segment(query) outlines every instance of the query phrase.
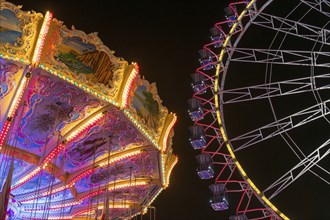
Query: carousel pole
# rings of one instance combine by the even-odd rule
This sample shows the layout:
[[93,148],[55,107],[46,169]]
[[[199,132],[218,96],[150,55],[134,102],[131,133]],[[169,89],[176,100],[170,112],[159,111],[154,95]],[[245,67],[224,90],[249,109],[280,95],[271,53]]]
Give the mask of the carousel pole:
[[[4,187],[3,187],[0,198],[0,215],[1,220],[6,218],[6,214],[11,190],[12,178],[13,173],[14,169],[14,161],[16,149],[16,138],[11,148],[7,146],[4,150],[2,147],[7,142],[8,138],[12,135],[13,129],[9,130],[10,127],[14,127],[11,125],[21,121],[23,112],[24,112],[25,102],[22,102],[24,91],[26,91],[29,80],[31,76],[31,71],[32,71],[31,67],[28,67],[23,75],[19,85],[16,90],[13,101],[11,102],[9,110],[7,114],[7,118],[3,129],[0,134],[0,151],[3,155],[7,155],[11,159],[10,165],[9,172],[8,172]],[[5,160],[2,159],[1,166],[7,167]],[[18,114],[18,108],[21,104],[22,108],[21,114]],[[19,120],[17,120],[17,115],[19,115]],[[3,177],[4,177],[5,172],[4,170]]]
[[[37,67],[40,61],[41,56],[45,40],[46,36],[47,36],[50,24],[53,16],[51,12],[47,11],[44,17],[44,19],[40,30],[39,35],[37,39],[36,46],[33,53],[32,60],[30,67],[34,68]],[[40,178],[40,175],[38,181],[40,185],[40,182],[41,176]],[[37,207],[38,202],[38,198],[37,197],[36,205]],[[36,193],[40,192],[39,191],[39,187],[37,191]],[[48,142],[49,141],[46,141],[46,146]],[[36,216],[36,212],[35,210],[35,214]],[[44,152],[45,154],[45,149]]]
[[[111,170],[110,169],[110,160],[112,148],[112,141],[113,135],[109,135],[108,155],[107,161],[106,176],[106,185],[105,183],[106,188],[105,199],[105,203],[103,209],[104,215],[101,217],[105,219],[103,220],[108,220],[110,219],[109,204],[109,199],[110,195],[109,194],[109,190],[107,186],[107,185],[110,181],[110,171],[108,175],[107,171]],[[115,190],[115,185],[114,185],[112,194]]]
[[[93,165],[91,166],[95,167],[96,165],[95,166],[96,158],[96,150],[94,146],[93,147],[93,163],[92,163]],[[97,201],[95,211],[95,220],[97,220],[97,210],[99,203],[99,193],[97,196]],[[89,202],[90,209],[93,209],[93,198],[91,198],[90,203]],[[87,215],[87,219],[90,218],[92,218],[91,214],[92,215],[91,213]],[[98,189],[96,190],[100,191],[100,181],[98,184]],[[90,188],[89,192],[91,193],[93,189],[93,187],[90,187]]]
[[[131,198],[131,193],[132,179],[132,167],[130,167],[130,181],[129,194],[129,198]],[[130,211],[129,215],[131,220],[132,212],[132,208],[130,207],[129,211]]]
[[[58,146],[60,144],[61,138],[61,131],[56,131],[56,127],[60,122],[61,104],[62,103],[56,103],[56,110],[57,110],[53,128],[53,134],[57,136],[56,146]],[[53,166],[51,166],[51,170],[50,174],[51,176],[51,180],[49,183],[48,188],[48,192],[51,192],[52,192],[54,183],[55,175],[55,160],[53,157]],[[50,209],[49,209],[51,202],[52,198],[51,193],[50,194],[50,196],[46,198],[46,201],[44,205],[44,210],[43,217],[46,219],[48,219]],[[43,157],[45,157],[46,147],[47,146],[46,144]],[[64,197],[63,198],[64,200]]]
[[11,161],[9,172],[0,197],[0,218],[1,220],[5,220],[6,218],[6,214],[9,200],[11,183],[13,174],[14,166],[14,158],[12,158]]

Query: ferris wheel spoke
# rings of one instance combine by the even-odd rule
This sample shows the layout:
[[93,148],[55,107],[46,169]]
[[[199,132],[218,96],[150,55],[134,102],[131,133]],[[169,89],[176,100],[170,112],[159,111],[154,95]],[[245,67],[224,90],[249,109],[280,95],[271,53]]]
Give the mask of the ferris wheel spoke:
[[235,50],[235,52],[231,58],[230,62],[238,62],[261,63],[267,63],[289,65],[309,66],[318,67],[330,67],[330,52],[303,51],[293,50],[283,50],[265,49],[243,48],[228,48],[228,50]]
[[[193,120],[195,124],[206,128],[208,123],[214,123],[215,117],[219,125],[218,134],[222,138],[219,142],[221,147],[225,146],[230,148],[221,148],[222,152],[217,142],[213,145],[216,135],[207,136],[213,142],[201,151],[211,155],[217,169],[216,182],[225,185],[225,192],[241,196],[236,206],[236,214],[232,218],[243,219],[264,219],[268,218],[287,219],[285,215],[276,208],[271,199],[292,183],[306,172],[313,178],[330,186],[330,171],[327,166],[330,152],[330,139],[321,146],[309,146],[300,138],[309,138],[300,133],[308,129],[315,129],[329,122],[330,110],[330,101],[328,94],[330,87],[330,72],[326,69],[330,67],[330,53],[327,48],[330,43],[330,31],[327,19],[330,14],[326,14],[330,1],[314,0],[301,0],[290,2],[289,7],[293,6],[290,11],[283,10],[280,15],[263,13],[273,0],[258,1],[253,9],[244,9],[250,14],[244,19],[243,14],[236,16],[237,22],[226,35],[212,33],[211,38],[212,42],[204,45],[203,49],[209,52],[197,73],[207,74],[215,72],[207,90],[195,93],[193,97],[201,100],[203,111],[197,112],[203,117]],[[236,152],[243,158],[245,153],[251,153],[250,149],[246,152],[241,150],[251,146],[273,152],[271,142],[274,141],[295,154],[295,162],[293,169],[290,164],[283,173],[267,182],[272,185],[263,192],[258,189],[237,161]],[[234,117],[242,111],[232,111],[236,106],[247,108],[246,112],[252,111],[262,115],[259,120],[268,121],[260,126],[240,116]],[[248,123],[249,129],[238,133],[233,123],[233,119],[242,121],[240,123]],[[252,41],[254,30],[261,30],[266,32],[258,35],[261,39],[260,43]],[[215,106],[210,107],[202,98],[214,95]],[[246,79],[240,76],[244,73],[245,66],[253,74],[253,78]],[[262,106],[268,105],[271,114],[263,114]],[[324,140],[324,133],[319,131],[320,139]],[[240,176],[233,173],[237,167],[240,172]],[[257,200],[261,202],[263,207],[256,207]],[[313,3],[313,7],[307,6],[304,2]],[[207,117],[211,108],[212,120]],[[320,20],[312,20],[312,16],[318,16]],[[197,84],[205,86],[205,80]],[[291,106],[293,109],[287,109],[283,106]],[[288,9],[283,4],[278,7]],[[222,25],[216,27],[222,30]],[[247,186],[241,181],[241,177],[245,182]],[[280,167],[286,166],[281,162]],[[215,41],[216,37],[221,40]]]
[[[282,138],[300,161],[307,157],[306,156],[303,151],[299,148],[298,144],[294,141],[288,133],[284,132],[285,133],[280,134]],[[311,173],[329,185],[330,185],[330,172],[317,163],[313,168],[308,171]],[[326,177],[324,175],[325,173]]]
[[315,42],[319,42],[325,44],[330,44],[330,35],[329,31],[319,27],[312,25],[276,16],[264,13],[261,13],[252,23],[259,26],[271,29],[277,31],[292,35],[297,37],[306,39]]
[[263,141],[288,131],[292,129],[306,124],[310,122],[330,114],[330,100],[326,100],[306,109],[276,121],[260,128],[254,130],[247,133],[231,139],[230,142],[232,146],[234,151],[239,151],[243,149]]
[[271,196],[267,197],[270,199],[274,198],[277,195],[305,173],[306,172],[308,171],[320,161],[330,154],[330,139],[329,139],[325,142],[305,158],[301,161],[285,174],[264,190],[263,194],[264,193],[271,191],[273,192]]
[[[220,91],[223,95],[222,97],[226,96],[226,99],[223,98],[222,103],[227,104],[255,100],[274,97],[294,94],[306,92],[326,89],[330,89],[330,74],[325,74],[312,77],[306,77],[297,79],[281,81],[278,82],[268,83],[246,87],[232,89]],[[319,83],[322,86],[318,86]]]
[[321,166],[317,164],[316,165],[312,167],[309,171],[314,175],[327,184],[330,185],[330,172]]
[[322,0],[302,0],[300,1],[311,7],[317,10],[323,14],[329,17],[330,17],[330,1]]

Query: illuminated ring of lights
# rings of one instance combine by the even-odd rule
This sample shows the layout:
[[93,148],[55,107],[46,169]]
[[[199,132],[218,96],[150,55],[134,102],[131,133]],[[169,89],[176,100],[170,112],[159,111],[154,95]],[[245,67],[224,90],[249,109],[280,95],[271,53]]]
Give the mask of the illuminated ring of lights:
[[271,203],[261,192],[253,182],[247,175],[237,159],[233,150],[232,151],[232,147],[228,141],[228,138],[223,126],[223,120],[221,116],[218,96],[219,78],[219,76],[221,65],[222,60],[225,53],[226,46],[227,46],[230,39],[231,39],[232,35],[239,23],[250,8],[255,4],[256,0],[251,0],[251,1],[241,13],[238,17],[236,21],[233,25],[228,33],[224,42],[220,53],[219,56],[216,68],[216,72],[214,86],[214,100],[216,108],[216,114],[219,126],[220,126],[220,131],[225,142],[227,148],[236,165],[244,179],[247,181],[254,191],[264,203],[268,206],[276,213],[284,219],[290,219]]
[[[95,170],[95,168],[91,168],[86,171],[82,173],[70,180],[68,184],[53,188],[51,192],[47,191],[41,193],[37,195],[27,196],[20,198],[19,199],[20,202],[24,202],[38,198],[47,196],[52,194],[57,193],[66,189],[68,189],[74,186],[77,181],[90,174]],[[125,159],[138,155],[142,153],[142,149],[134,149],[127,152],[129,153],[124,154],[118,153],[119,156],[115,155],[109,162],[110,165],[111,164],[121,160]],[[101,167],[108,163],[108,162],[100,162],[97,167]],[[36,169],[39,171],[40,173],[40,169]]]
[[[242,167],[237,158],[234,152],[235,151],[234,144],[230,143],[224,124],[223,110],[223,106],[219,99],[222,98],[222,94],[225,94],[225,90],[219,92],[219,80],[221,72],[223,75],[221,83],[221,88],[223,88],[226,75],[227,69],[232,58],[232,54],[234,53],[237,48],[238,43],[250,24],[252,23],[252,20],[258,16],[273,0],[267,0],[259,10],[252,15],[254,18],[251,18],[246,24],[241,26],[240,32],[233,41],[234,41],[233,45],[229,44],[231,37],[240,31],[234,31],[240,25],[242,20],[247,13],[247,12],[251,7],[257,0],[253,1],[249,1],[249,3],[239,16],[231,28],[222,45],[221,51],[217,57],[216,72],[214,83],[214,98],[215,110],[217,121],[219,125],[219,129],[225,144],[228,150],[233,161],[243,177],[251,187],[258,198],[264,205],[270,208],[283,219],[288,219],[288,217],[274,206],[270,201],[276,194],[274,194],[270,197],[267,198],[256,186],[248,176]],[[299,58],[297,61],[297,65],[306,65],[306,62],[313,67],[318,65],[320,66],[324,66],[329,63],[327,62],[323,65],[318,59],[318,54],[323,54],[322,53],[327,50],[321,49],[325,44],[329,45],[329,41],[323,39],[323,35],[320,34],[324,31],[328,31],[327,29],[325,30],[324,29],[330,22],[330,21],[320,26],[319,39],[315,39],[313,38],[316,34],[308,38],[308,34],[302,33],[303,37],[305,37],[310,40],[311,39],[315,41],[314,48],[317,41],[321,42],[322,46],[319,50],[315,52],[313,48],[310,54],[317,54],[315,57],[311,57],[309,61],[299,63]],[[318,90],[322,87],[317,87],[315,82],[312,83],[310,90],[315,95],[316,92],[320,96],[318,101],[315,97],[317,103],[317,107],[323,108],[320,118],[323,117],[329,123],[330,122],[326,119],[326,115],[329,115],[329,106],[328,108],[329,99],[323,99],[323,95],[320,95]],[[325,154],[320,153],[320,149],[330,143],[330,139],[329,139],[321,145],[317,150],[313,151],[317,153],[317,157],[320,158],[317,162],[313,161],[314,165],[315,164],[328,154]],[[305,164],[301,165],[302,162],[308,160],[313,160],[309,154],[309,156],[305,156],[304,160],[300,159],[300,166],[308,166]],[[270,55],[267,61],[278,58],[280,55],[276,54],[275,56]],[[314,6],[313,7],[307,3],[306,4],[312,8],[317,7],[321,7],[321,3],[324,1],[320,1],[320,5]],[[311,80],[315,80],[318,75],[310,75]],[[293,26],[292,30],[293,28],[296,32],[296,35],[300,36],[299,29],[295,30]],[[306,112],[307,108],[306,110],[295,113],[298,115]],[[231,52],[226,51],[227,47],[233,48]],[[274,31],[280,32],[280,27],[276,31],[276,27],[272,27]],[[318,12],[327,13],[322,11],[322,8],[317,8]],[[330,89],[329,84],[326,85],[328,86],[324,86],[323,89]],[[295,177],[294,174],[291,174],[290,178],[298,178],[298,176]],[[320,76],[329,79],[329,74],[322,76]],[[291,25],[294,26],[294,24],[299,25],[299,21]],[[278,115],[273,112],[275,119]],[[257,54],[254,58],[258,62]],[[226,64],[221,62],[226,59]],[[283,63],[288,62],[290,63],[290,61],[282,61]],[[284,32],[288,34],[291,30]],[[224,57],[227,52],[227,59]],[[263,136],[263,134],[260,130],[260,135]],[[238,57],[235,61],[240,61]],[[277,125],[281,124],[278,120]],[[273,104],[270,100],[271,107]],[[254,94],[251,91],[250,95]],[[239,148],[237,150],[244,148],[245,147]],[[295,167],[290,171],[291,173]],[[292,61],[293,64],[296,60]],[[308,72],[311,74],[314,72]],[[294,122],[290,123],[294,125]],[[286,21],[281,21],[284,23]],[[276,39],[274,37],[273,41]],[[269,189],[267,188],[265,192]],[[276,64],[276,61],[273,62]],[[318,117],[313,118],[317,119]],[[273,22],[269,25],[273,24]],[[286,37],[282,39],[284,40]],[[303,17],[299,18],[302,19]],[[329,16],[329,14],[326,15]],[[285,27],[282,28],[285,29]],[[269,62],[272,63],[272,61]],[[278,62],[281,63],[281,61]],[[269,73],[272,74],[272,72]]]

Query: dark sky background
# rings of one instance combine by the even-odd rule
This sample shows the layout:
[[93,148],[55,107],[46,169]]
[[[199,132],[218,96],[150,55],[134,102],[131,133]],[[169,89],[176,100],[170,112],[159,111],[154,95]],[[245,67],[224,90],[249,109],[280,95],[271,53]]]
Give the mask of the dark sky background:
[[187,100],[193,95],[190,83],[192,74],[198,66],[198,50],[202,48],[204,44],[209,42],[210,29],[215,23],[224,20],[223,9],[229,4],[229,0],[167,1],[153,1],[149,0],[135,1],[83,0],[10,0],[14,4],[23,5],[23,10],[33,10],[44,14],[48,10],[53,12],[55,18],[64,22],[67,27],[74,25],[76,29],[81,30],[87,33],[96,32],[105,45],[115,52],[115,56],[122,57],[129,62],[137,62],[140,67],[140,73],[150,82],[156,82],[158,93],[163,101],[163,105],[178,115],[178,121],[175,127],[175,132],[173,148],[175,154],[179,156],[179,162],[173,171],[170,180],[170,186],[162,192],[152,205],[157,207],[157,220],[217,220],[226,219],[234,213],[213,211],[208,202],[210,195],[208,187],[214,180],[208,181],[199,179],[195,171],[195,156],[198,152],[194,151],[188,141],[188,128],[192,123],[187,112]]

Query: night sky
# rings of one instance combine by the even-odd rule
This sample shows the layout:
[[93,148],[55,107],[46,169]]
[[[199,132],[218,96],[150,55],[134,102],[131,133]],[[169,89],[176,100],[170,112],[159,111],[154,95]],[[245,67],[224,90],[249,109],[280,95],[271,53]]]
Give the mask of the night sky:
[[196,164],[195,156],[198,152],[194,151],[188,141],[189,134],[188,128],[192,123],[187,112],[187,100],[193,95],[190,83],[192,74],[198,66],[198,50],[202,48],[205,43],[209,42],[210,33],[209,29],[216,23],[224,19],[223,9],[228,5],[229,1],[221,0],[179,1],[153,1],[149,0],[137,1],[79,0],[25,0],[10,0],[14,4],[23,5],[23,10],[33,10],[44,14],[48,10],[53,12],[55,18],[64,22],[67,27],[74,25],[76,29],[81,30],[87,33],[96,32],[105,45],[115,52],[115,56],[122,57],[129,62],[137,62],[140,67],[140,73],[150,82],[156,82],[158,93],[163,101],[163,105],[178,116],[173,143],[174,154],[179,155],[179,162],[173,171],[170,180],[170,186],[160,194],[153,204],[157,209],[157,220],[215,220],[226,219],[234,213],[213,211],[208,202],[210,195],[208,187],[214,180],[207,181],[199,179],[195,171]]

